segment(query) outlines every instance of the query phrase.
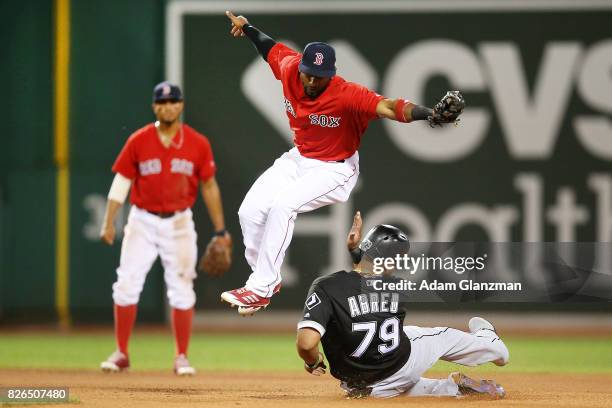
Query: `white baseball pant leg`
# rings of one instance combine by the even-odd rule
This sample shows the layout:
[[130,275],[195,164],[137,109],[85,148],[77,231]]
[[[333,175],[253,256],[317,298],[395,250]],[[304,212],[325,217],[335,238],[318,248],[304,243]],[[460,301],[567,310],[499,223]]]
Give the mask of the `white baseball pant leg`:
[[404,331],[411,341],[411,354],[406,364],[393,375],[373,385],[372,397],[382,398],[394,397],[403,394],[409,396],[458,396],[458,387],[450,377],[443,379],[429,379],[421,376],[434,365],[438,360],[442,360],[468,366],[475,366],[494,361],[499,364],[506,364],[509,360],[509,351],[499,336],[494,332],[487,330],[480,330],[474,333],[470,333],[447,327],[423,328],[415,326],[404,326]]
[[113,300],[116,305],[123,306],[137,304],[147,276],[157,256],[161,256],[168,296],[171,307],[182,309],[190,309],[195,303],[195,293],[193,289],[193,280],[196,276],[195,267],[197,259],[197,250],[196,235],[191,210],[188,209],[169,218],[163,219],[135,206],[132,206],[124,232],[121,251],[120,264],[117,270],[117,280],[113,285]]
[[290,152],[286,152],[282,156],[275,160],[274,164],[258,177],[247,193],[240,207],[238,212],[245,248],[245,257],[252,271],[255,271],[256,267],[263,235],[269,211],[282,186],[287,186],[293,182],[297,177],[298,171],[298,163],[290,157]]
[[191,308],[195,305],[196,297],[193,287],[193,281],[196,277],[197,249],[197,236],[191,210],[188,209],[170,218],[162,219],[164,226],[160,228],[159,241],[159,252],[164,270],[164,277],[170,306],[177,309],[186,310]]
[[359,174],[358,152],[342,163],[322,161],[301,156],[297,148],[293,148],[275,161],[274,165],[259,177],[247,194],[240,208],[239,213],[245,247],[245,255],[253,271],[245,285],[259,296],[272,297],[274,287],[281,282],[280,269],[287,249],[291,241],[296,217],[299,213],[308,212],[330,204],[346,201],[355,185]]

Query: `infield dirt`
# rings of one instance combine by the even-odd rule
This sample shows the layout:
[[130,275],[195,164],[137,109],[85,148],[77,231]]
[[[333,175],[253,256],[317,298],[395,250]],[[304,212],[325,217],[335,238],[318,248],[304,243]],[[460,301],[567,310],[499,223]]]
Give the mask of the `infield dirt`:
[[[398,407],[406,405],[424,407],[525,407],[612,407],[612,374],[496,374],[494,379],[503,385],[508,393],[504,400],[494,400],[483,398],[398,398],[387,400],[347,400],[338,386],[338,382],[328,375],[321,377],[310,376],[305,373],[227,372],[200,371],[195,377],[179,378],[169,372],[135,372],[112,374],[89,371],[2,369],[0,375],[0,385],[25,387],[46,386],[69,387],[71,397],[76,403],[60,405],[53,403],[53,407],[73,407],[77,406],[94,407],[211,407],[310,407],[314,405],[328,407]],[[443,373],[430,373],[430,377],[444,377]]]

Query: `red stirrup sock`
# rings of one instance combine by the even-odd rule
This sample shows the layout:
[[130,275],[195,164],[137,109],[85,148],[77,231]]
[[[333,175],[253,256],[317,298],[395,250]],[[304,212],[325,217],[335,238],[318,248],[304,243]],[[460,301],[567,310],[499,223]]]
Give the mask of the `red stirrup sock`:
[[136,319],[137,311],[137,306],[136,304],[125,306],[120,306],[115,303],[114,308],[115,334],[118,350],[128,356],[128,343]]
[[173,308],[172,311],[172,326],[176,343],[176,355],[182,354],[187,355],[187,351],[191,334],[193,316],[194,308],[184,310]]

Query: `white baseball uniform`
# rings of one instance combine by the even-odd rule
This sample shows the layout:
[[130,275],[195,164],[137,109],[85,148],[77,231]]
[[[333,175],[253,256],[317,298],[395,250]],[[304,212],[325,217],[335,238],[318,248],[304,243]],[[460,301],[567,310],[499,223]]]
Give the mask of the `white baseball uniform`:
[[239,210],[239,215],[246,250],[245,256],[253,271],[245,287],[259,296],[271,297],[275,287],[281,281],[280,270],[286,249],[291,241],[295,219],[299,213],[307,212],[333,203],[346,201],[355,185],[359,174],[359,162],[357,150],[370,121],[377,118],[376,107],[383,97],[360,85],[346,81],[339,76],[334,76],[325,90],[315,99],[308,97],[299,78],[298,66],[302,55],[279,42],[268,53],[267,60],[276,78],[282,82],[287,117],[294,134],[295,147],[278,158],[273,165],[260,176],[248,192]]

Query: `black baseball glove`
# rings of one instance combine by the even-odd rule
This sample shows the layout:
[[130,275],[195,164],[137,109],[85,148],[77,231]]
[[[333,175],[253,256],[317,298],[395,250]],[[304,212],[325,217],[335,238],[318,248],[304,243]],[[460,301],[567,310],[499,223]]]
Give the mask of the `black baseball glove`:
[[436,126],[441,126],[446,123],[456,123],[460,120],[458,118],[461,114],[465,106],[465,101],[460,91],[448,91],[441,100],[434,107],[432,111],[432,115],[427,118],[429,123],[432,128]]

